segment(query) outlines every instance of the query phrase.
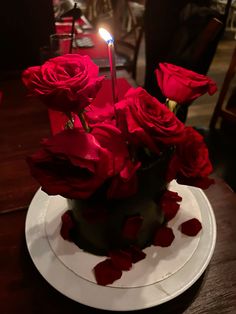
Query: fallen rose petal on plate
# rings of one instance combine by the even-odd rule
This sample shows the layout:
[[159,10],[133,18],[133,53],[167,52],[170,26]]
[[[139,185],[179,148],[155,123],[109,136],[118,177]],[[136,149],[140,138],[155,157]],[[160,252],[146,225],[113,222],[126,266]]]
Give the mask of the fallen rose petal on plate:
[[201,222],[197,219],[195,218],[189,219],[191,220],[186,221],[180,225],[180,229],[183,234],[190,236],[196,236],[202,228]]
[[159,229],[158,229],[154,237],[153,245],[157,246],[166,247],[170,246],[172,243],[175,237],[172,229],[168,227],[165,226]]

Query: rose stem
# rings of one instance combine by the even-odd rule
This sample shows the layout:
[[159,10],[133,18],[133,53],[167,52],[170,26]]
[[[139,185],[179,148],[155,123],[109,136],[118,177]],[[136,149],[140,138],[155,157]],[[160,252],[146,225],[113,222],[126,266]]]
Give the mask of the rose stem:
[[74,125],[74,119],[71,113],[69,112],[67,112],[66,115],[67,116],[69,120],[67,122],[65,126],[65,128],[73,129]]
[[78,113],[78,116],[82,125],[82,126],[85,131],[85,132],[89,133],[91,130],[91,129],[87,122],[83,112],[82,111]]

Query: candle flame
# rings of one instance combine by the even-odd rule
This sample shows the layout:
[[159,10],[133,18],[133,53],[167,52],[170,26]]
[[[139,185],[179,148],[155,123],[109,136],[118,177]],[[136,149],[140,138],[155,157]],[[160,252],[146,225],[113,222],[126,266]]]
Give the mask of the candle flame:
[[111,35],[107,30],[103,28],[99,28],[99,33],[102,38],[108,43],[110,43],[114,41],[112,36]]

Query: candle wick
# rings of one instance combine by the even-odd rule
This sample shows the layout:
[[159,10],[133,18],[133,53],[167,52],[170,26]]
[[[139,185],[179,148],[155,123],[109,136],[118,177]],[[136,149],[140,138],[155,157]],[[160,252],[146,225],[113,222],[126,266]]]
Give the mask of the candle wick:
[[114,46],[114,38],[110,35],[108,31],[102,28],[100,28],[99,31],[100,34],[107,44],[108,48],[108,52],[110,69],[111,80],[112,88],[112,97],[113,103],[114,105],[117,101],[118,103],[118,94],[116,78],[116,64]]

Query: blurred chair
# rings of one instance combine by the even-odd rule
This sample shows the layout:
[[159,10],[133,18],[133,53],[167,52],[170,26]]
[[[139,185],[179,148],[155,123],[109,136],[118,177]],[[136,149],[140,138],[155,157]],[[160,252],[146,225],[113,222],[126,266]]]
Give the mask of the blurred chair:
[[206,73],[212,60],[215,49],[220,37],[224,24],[223,19],[225,18],[220,13],[210,6],[201,5],[201,6],[193,2],[183,6],[179,13],[179,21],[173,30],[171,43],[169,45],[169,50],[166,57],[171,62],[203,74]]
[[215,108],[210,122],[210,129],[215,129],[216,124],[219,118],[233,122],[235,125],[236,121],[236,89],[234,88],[227,102],[226,99],[231,86],[232,81],[235,75],[236,69],[236,47],[235,47],[229,66],[227,71],[225,77]]
[[233,31],[235,31],[236,27],[235,23],[236,21],[236,4],[234,1],[231,5],[230,16],[230,29]]
[[199,35],[197,38],[194,51],[192,51],[192,57],[196,62],[200,60],[200,59],[204,54],[205,52],[218,35],[222,29],[223,27],[223,23],[217,18],[214,17],[209,20],[204,29]]
[[139,51],[140,46],[143,34],[143,22],[144,6],[134,1],[126,1],[127,8],[126,25],[120,32],[116,35],[115,42],[116,53],[120,56],[124,58],[125,62],[124,66],[128,72],[130,72],[133,79],[136,79],[137,66],[137,62]]
[[110,21],[113,17],[113,11],[112,4],[110,0],[88,0],[87,3],[84,14],[85,14],[86,17],[95,28],[100,21],[105,22],[106,20]]
[[[183,34],[180,30],[179,36],[177,36],[175,40],[176,46],[175,56],[176,62],[180,65],[200,73],[205,74],[208,70],[216,48],[214,42],[218,43],[218,38],[223,28],[223,22],[219,19],[213,16],[211,16],[203,25],[199,25],[200,31],[196,33],[194,31],[192,34],[185,32],[186,28],[183,29]],[[175,45],[173,44],[173,50]],[[178,47],[179,45],[179,51]]]

